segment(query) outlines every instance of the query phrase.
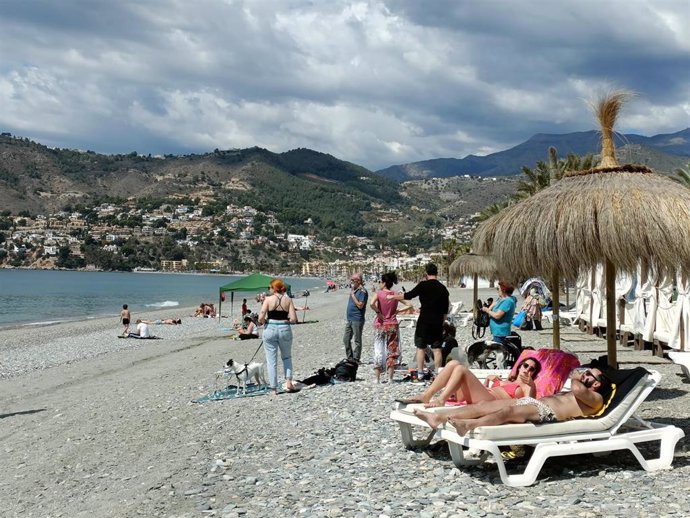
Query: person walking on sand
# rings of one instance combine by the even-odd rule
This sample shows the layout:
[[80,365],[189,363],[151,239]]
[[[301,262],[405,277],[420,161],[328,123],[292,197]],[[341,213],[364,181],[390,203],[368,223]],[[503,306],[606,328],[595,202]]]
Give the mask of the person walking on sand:
[[409,300],[419,296],[420,304],[420,314],[417,321],[414,339],[416,348],[417,372],[417,380],[424,381],[425,354],[427,346],[431,347],[433,353],[435,370],[438,371],[442,364],[443,325],[450,307],[450,295],[447,289],[438,279],[438,267],[432,263],[425,265],[426,279],[418,284],[410,291],[386,296],[390,299],[401,300]]
[[[346,315],[347,320],[343,342],[344,342],[346,357],[355,359],[359,364],[361,359],[362,345],[362,334],[365,318],[365,314],[368,297],[368,293],[363,283],[362,273],[354,273],[351,278],[352,288],[348,300]],[[353,337],[355,346],[353,351],[352,344]]]
[[129,331],[129,327],[131,319],[131,315],[127,304],[123,304],[122,309],[120,315],[120,321],[124,328],[121,336],[127,336]]
[[249,311],[247,305],[247,300],[248,299],[244,298],[242,303],[241,310],[241,316],[244,317]]

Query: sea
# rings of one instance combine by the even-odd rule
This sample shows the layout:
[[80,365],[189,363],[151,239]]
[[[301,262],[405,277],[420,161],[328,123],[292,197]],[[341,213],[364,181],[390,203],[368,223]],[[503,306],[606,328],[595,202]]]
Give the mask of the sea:
[[[63,271],[10,269],[0,269],[0,327],[48,325],[55,323],[119,315],[123,304],[127,304],[133,314],[158,309],[198,306],[202,302],[218,303],[219,287],[244,276],[212,274],[188,274]],[[304,291],[314,291],[325,287],[325,280],[313,278],[285,277],[285,281],[291,285],[292,293],[296,296],[304,295]],[[241,299],[254,297],[255,293],[236,293],[235,305],[241,304]]]

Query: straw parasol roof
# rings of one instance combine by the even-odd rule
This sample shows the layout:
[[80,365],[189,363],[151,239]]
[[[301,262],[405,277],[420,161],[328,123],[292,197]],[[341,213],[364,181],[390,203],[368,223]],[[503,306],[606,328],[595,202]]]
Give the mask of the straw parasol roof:
[[[657,273],[690,270],[690,190],[642,165],[617,165],[613,142],[613,125],[622,105],[628,96],[625,92],[615,92],[601,99],[595,108],[602,130],[602,162],[599,167],[588,170],[567,172],[562,179],[525,200],[506,209],[482,224],[475,235],[473,247],[477,253],[493,255],[499,265],[507,267],[516,275],[561,275],[574,278],[580,269],[606,264],[607,290],[614,285],[616,269],[633,273],[641,260]],[[606,328],[610,363],[615,364],[615,329],[610,325]],[[607,313],[609,321],[616,317],[613,297],[607,297]]]
[[449,268],[451,279],[456,280],[465,276],[475,275],[483,277],[493,277],[497,275],[497,266],[495,260],[490,256],[480,255],[473,253],[468,253],[459,257],[452,262]]
[[569,278],[576,278],[579,268],[590,268],[609,260],[620,270],[634,273],[641,258],[656,272],[690,268],[690,190],[666,177],[653,172],[645,166],[627,165],[568,173],[558,182],[520,203],[509,207],[480,227],[475,235],[473,246],[480,253],[493,254],[499,264],[508,266],[515,275],[528,276],[556,272]]

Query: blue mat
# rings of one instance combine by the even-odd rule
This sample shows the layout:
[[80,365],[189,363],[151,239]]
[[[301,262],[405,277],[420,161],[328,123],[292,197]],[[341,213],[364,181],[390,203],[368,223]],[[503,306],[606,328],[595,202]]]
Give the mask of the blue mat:
[[246,393],[234,385],[229,385],[224,389],[218,390],[194,400],[195,403],[204,403],[210,401],[217,401],[221,400],[264,395],[270,392],[268,386],[252,384],[247,384]]

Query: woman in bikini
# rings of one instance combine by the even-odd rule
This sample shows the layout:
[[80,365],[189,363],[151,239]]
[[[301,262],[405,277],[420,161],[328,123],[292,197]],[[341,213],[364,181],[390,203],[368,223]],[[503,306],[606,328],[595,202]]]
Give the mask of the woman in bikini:
[[285,295],[287,289],[285,284],[279,279],[274,279],[270,285],[273,294],[264,298],[259,315],[259,323],[266,326],[263,333],[263,341],[266,357],[269,386],[273,393],[277,395],[277,355],[280,350],[286,381],[285,388],[287,392],[297,392],[293,380],[291,351],[293,335],[290,325],[297,322],[297,316],[292,299]]
[[[433,407],[444,406],[448,400],[453,398],[458,402],[464,402],[469,404],[500,399],[517,399],[525,397],[536,397],[535,379],[541,368],[540,362],[534,358],[526,358],[519,365],[514,376],[510,375],[506,381],[497,376],[488,376],[483,384],[468,368],[456,361],[450,361],[425,392],[421,395],[404,401],[406,403],[424,403],[426,407]],[[438,398],[433,396],[442,389],[443,389]]]

